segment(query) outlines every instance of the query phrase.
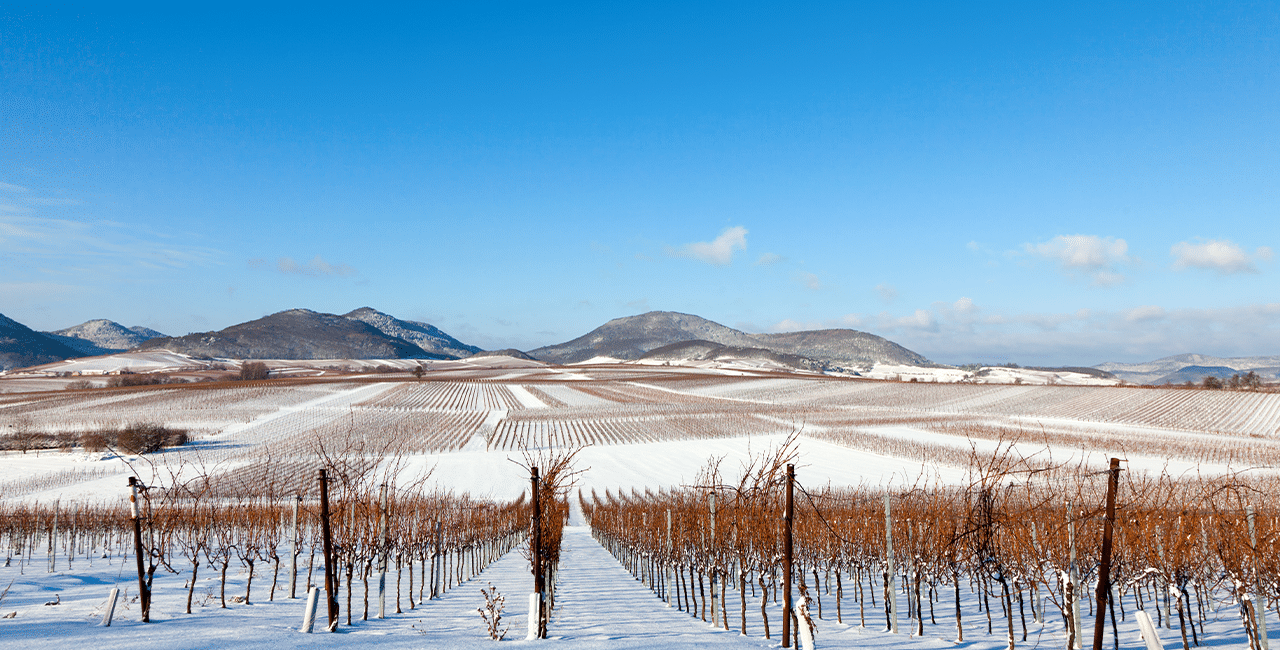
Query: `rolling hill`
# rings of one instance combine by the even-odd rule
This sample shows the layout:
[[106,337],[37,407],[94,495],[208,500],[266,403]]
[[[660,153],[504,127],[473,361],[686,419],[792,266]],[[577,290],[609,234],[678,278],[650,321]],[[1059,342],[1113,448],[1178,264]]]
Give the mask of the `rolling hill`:
[[150,339],[140,345],[137,350],[164,349],[192,356],[247,359],[340,359],[455,358],[451,355],[431,353],[411,342],[385,333],[371,324],[355,319],[303,309],[295,309],[275,313],[266,317],[213,332],[195,333],[180,337]]
[[31,329],[26,326],[0,314],[0,371],[63,360],[74,357],[83,356],[79,351],[56,339]]
[[70,328],[43,333],[58,340],[87,356],[95,356],[116,353],[131,349],[152,338],[164,337],[165,335],[149,328],[137,327],[129,328],[108,319],[95,319]]
[[[782,354],[793,355],[840,366],[869,365],[879,363],[905,365],[929,365],[927,359],[887,339],[855,330],[839,329],[770,334],[749,334],[694,315],[656,311],[612,320],[588,333],[565,343],[539,348],[528,352],[533,358],[550,363],[564,364],[584,361],[597,357],[606,357],[624,360],[636,360],[653,350],[687,341],[701,341],[739,349],[760,349]],[[706,352],[698,345],[686,349],[690,354],[702,354]]]

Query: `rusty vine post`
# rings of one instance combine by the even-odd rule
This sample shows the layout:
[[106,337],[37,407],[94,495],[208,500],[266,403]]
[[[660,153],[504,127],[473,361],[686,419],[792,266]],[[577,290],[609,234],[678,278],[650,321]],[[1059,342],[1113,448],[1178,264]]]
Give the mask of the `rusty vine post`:
[[791,647],[792,586],[793,544],[794,510],[793,494],[794,488],[794,464],[787,464],[786,479],[783,546],[783,583],[782,640],[782,647],[787,648]]
[[326,470],[322,468],[319,472],[319,476],[321,507],[321,521],[325,567],[325,586],[329,624],[327,628],[330,632],[336,631],[339,620],[339,609],[337,597],[337,586],[335,580],[334,562],[331,531],[329,518],[328,479]]
[[1111,458],[1108,472],[1109,476],[1101,555],[1095,599],[1098,614],[1095,623],[1093,650],[1102,650],[1108,601],[1111,591],[1111,559],[1113,544],[1113,532],[1115,517],[1115,505],[1119,472],[1119,458]]
[[131,476],[127,478],[130,491],[130,498],[131,518],[133,526],[135,553],[137,567],[139,587],[139,598],[141,609],[141,619],[144,623],[149,622],[149,613],[151,594],[146,582],[140,524],[140,514],[138,500],[138,490],[140,485],[136,477]]
[[538,606],[537,610],[538,618],[536,629],[536,638],[546,638],[546,623],[545,600],[544,596],[545,584],[542,568],[541,537],[541,511],[539,495],[539,471],[536,466],[531,468],[532,510],[531,558],[534,579],[534,591],[537,598]]

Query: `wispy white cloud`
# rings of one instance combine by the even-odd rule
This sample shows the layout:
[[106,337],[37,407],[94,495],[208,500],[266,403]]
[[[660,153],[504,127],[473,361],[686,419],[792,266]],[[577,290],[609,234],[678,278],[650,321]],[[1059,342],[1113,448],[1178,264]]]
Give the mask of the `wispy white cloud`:
[[[838,318],[804,321],[787,318],[762,329],[764,331],[777,333],[786,332],[842,328],[857,329],[863,327],[867,321],[864,317],[856,314],[849,314]],[[742,324],[747,331],[753,331],[757,329],[747,324]]]
[[1024,244],[1023,249],[1025,253],[1056,261],[1065,270],[1069,272],[1079,271],[1088,274],[1097,286],[1111,286],[1122,283],[1126,277],[1117,270],[1119,266],[1128,264],[1132,261],[1128,255],[1128,243],[1123,239],[1086,235],[1058,235],[1045,242]]
[[731,263],[733,255],[736,251],[745,250],[747,245],[746,238],[748,231],[744,227],[736,226],[725,229],[717,238],[709,242],[699,242],[691,243],[677,249],[669,249],[668,253],[673,256],[691,258],[710,264],[718,266],[726,266]]
[[1108,287],[1118,285],[1124,283],[1127,278],[1123,274],[1106,270],[1099,270],[1092,273],[1093,281],[1093,285],[1101,287]]
[[0,300],[8,305],[21,304],[46,304],[52,299],[62,299],[84,294],[85,288],[69,284],[52,282],[7,282],[0,284]]
[[881,283],[873,289],[884,303],[892,303],[898,296],[898,292],[895,286]]
[[1180,242],[1173,245],[1169,251],[1175,259],[1174,264],[1175,268],[1195,268],[1215,271],[1222,274],[1256,273],[1258,269],[1254,263],[1255,259],[1264,261],[1272,259],[1272,250],[1267,247],[1259,247],[1252,256],[1237,244],[1228,240],[1209,240],[1192,242]]
[[776,264],[784,260],[783,256],[773,253],[764,253],[753,263],[758,266],[768,266]]
[[1161,307],[1153,305],[1145,305],[1126,310],[1122,313],[1123,317],[1127,322],[1134,323],[1148,322],[1157,320],[1163,318],[1166,314],[1166,310]]
[[73,260],[78,264],[92,263],[119,266],[142,266],[148,268],[181,268],[210,262],[218,256],[218,252],[209,248],[181,244],[162,234],[133,228],[123,224],[99,221],[93,222],[0,214],[0,252],[13,259]]
[[820,278],[815,274],[807,272],[798,272],[794,277],[795,280],[810,290],[818,290],[822,288],[822,283]]
[[1075,268],[1091,271],[1113,268],[1115,265],[1128,262],[1128,246],[1125,240],[1089,235],[1059,235],[1046,242],[1024,245],[1025,251],[1039,256],[1056,260],[1065,268]]
[[277,261],[277,270],[282,273],[287,274],[302,275],[315,277],[320,276],[349,276],[355,274],[355,269],[345,264],[332,264],[324,260],[321,256],[317,255],[310,261],[306,263],[300,263],[289,257],[280,257]]

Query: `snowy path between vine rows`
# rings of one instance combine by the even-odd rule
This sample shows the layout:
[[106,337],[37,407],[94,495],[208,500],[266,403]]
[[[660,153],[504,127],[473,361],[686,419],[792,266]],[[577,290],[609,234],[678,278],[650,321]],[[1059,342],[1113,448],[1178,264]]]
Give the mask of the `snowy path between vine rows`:
[[[14,612],[13,618],[0,618],[0,649],[71,647],[98,650],[197,650],[231,648],[386,648],[391,650],[433,648],[476,650],[492,645],[477,609],[485,603],[480,590],[492,583],[508,601],[503,623],[510,625],[506,640],[494,647],[517,646],[597,650],[616,649],[775,648],[780,645],[775,626],[773,640],[763,639],[756,617],[760,603],[754,595],[748,601],[750,637],[738,634],[732,613],[728,632],[667,605],[632,576],[580,525],[565,527],[555,609],[546,640],[526,641],[528,596],[533,582],[521,547],[499,559],[478,576],[445,592],[442,596],[409,609],[409,576],[403,573],[400,613],[396,613],[396,574],[388,574],[387,619],[359,620],[363,610],[363,585],[358,579],[353,586],[354,625],[346,625],[346,585],[340,589],[341,625],[337,633],[298,633],[305,599],[288,599],[285,574],[274,601],[267,600],[271,582],[270,569],[260,570],[254,579],[253,605],[229,602],[227,610],[219,607],[216,572],[204,569],[197,584],[193,614],[185,614],[187,567],[177,566],[179,574],[157,573],[151,624],[138,623],[133,558],[96,559],[92,568],[82,559],[51,574],[41,556],[21,569],[16,557],[9,567],[0,565],[0,591],[10,586],[0,603],[0,617]],[[1004,650],[1002,634],[985,635],[985,620],[975,616],[967,622],[965,644],[951,643],[953,628],[940,610],[939,625],[927,624],[924,638],[833,622],[830,617],[818,622],[818,648],[885,648],[921,650],[963,647],[969,650]],[[1229,606],[1212,614],[1201,644],[1220,647],[1238,646],[1242,638]],[[1030,636],[1019,648],[1061,648],[1061,629],[1056,620],[1046,627],[1033,625]],[[115,585],[126,593],[110,629],[98,625],[106,594]],[[1120,624],[1123,648],[1142,648],[1132,617]],[[227,598],[244,593],[246,574],[232,572],[227,584]],[[1177,646],[1176,630],[1164,630],[1165,648]],[[730,590],[729,611],[736,614],[740,603]],[[882,622],[882,610],[871,609],[867,619]],[[770,620],[779,621],[780,610],[770,603]],[[377,603],[370,593],[369,615],[376,615]],[[846,620],[853,620],[852,605],[847,601]],[[304,553],[300,583],[306,576]]]
[[584,526],[571,526],[564,529],[560,571],[556,594],[556,608],[549,630],[549,642],[580,647],[637,648],[721,647],[726,648],[768,648],[777,643],[715,629],[709,624],[669,607],[625,570],[590,534],[590,529]]

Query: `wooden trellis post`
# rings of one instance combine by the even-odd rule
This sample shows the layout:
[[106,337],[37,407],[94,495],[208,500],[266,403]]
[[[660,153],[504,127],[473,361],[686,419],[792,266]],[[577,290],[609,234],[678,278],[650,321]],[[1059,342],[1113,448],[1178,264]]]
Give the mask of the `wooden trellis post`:
[[794,473],[794,465],[788,463],[786,477],[784,525],[783,546],[783,600],[782,623],[782,647],[787,648],[791,647],[792,587],[793,541],[794,512],[793,505]]
[[1101,555],[1095,600],[1097,614],[1094,633],[1093,650],[1102,650],[1108,601],[1111,593],[1111,560],[1113,541],[1113,531],[1115,516],[1115,505],[1119,471],[1119,458],[1110,458],[1109,477]]
[[127,479],[130,490],[131,519],[133,524],[135,553],[138,576],[141,613],[141,622],[149,622],[149,610],[151,598],[150,591],[146,583],[140,525],[140,516],[138,500],[138,494],[139,482],[132,476]]
[[325,584],[328,618],[329,622],[327,628],[330,632],[336,631],[339,621],[339,608],[331,531],[329,519],[328,481],[326,470],[322,468],[319,472],[321,507],[321,520],[325,569]]

